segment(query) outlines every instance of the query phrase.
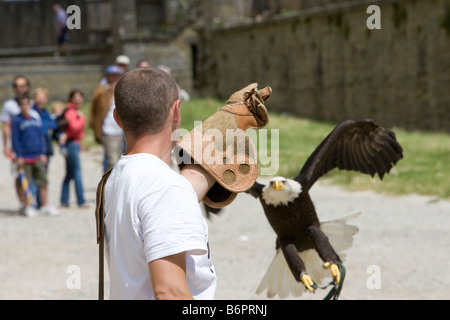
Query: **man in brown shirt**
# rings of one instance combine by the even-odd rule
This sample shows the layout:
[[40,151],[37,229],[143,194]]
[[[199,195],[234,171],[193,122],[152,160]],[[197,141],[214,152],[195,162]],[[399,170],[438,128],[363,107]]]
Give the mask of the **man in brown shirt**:
[[94,130],[95,140],[103,145],[105,152],[104,170],[106,171],[109,167],[114,166],[123,151],[124,144],[123,131],[115,122],[113,118],[113,111],[115,107],[114,102],[114,88],[117,82],[123,74],[123,70],[114,64],[106,68],[106,75],[107,83],[104,85],[100,85],[95,91],[91,103],[89,127]]

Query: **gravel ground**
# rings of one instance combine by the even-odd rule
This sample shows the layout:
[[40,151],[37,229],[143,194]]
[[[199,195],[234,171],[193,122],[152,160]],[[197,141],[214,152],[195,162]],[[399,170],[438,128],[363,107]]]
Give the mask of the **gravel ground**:
[[[354,246],[348,251],[345,265],[348,272],[340,299],[450,299],[450,231],[450,202],[428,197],[413,195],[398,197],[381,195],[370,192],[347,192],[337,187],[332,187],[317,183],[311,193],[321,219],[326,219],[361,212],[354,222],[361,230],[355,237]],[[0,249],[2,256],[0,267],[0,299],[97,299],[98,248],[96,242],[94,211],[96,186],[101,176],[102,149],[97,147],[82,153],[82,165],[86,199],[91,208],[78,209],[72,185],[71,208],[61,209],[59,216],[40,216],[29,218],[17,215],[18,202],[13,187],[13,177],[9,161],[4,156],[0,157]],[[265,217],[258,201],[247,194],[242,194],[218,216],[214,216],[209,222],[210,246],[218,276],[217,299],[229,300],[242,299],[266,299],[265,295],[256,295],[255,291],[274,254],[275,235]],[[64,160],[59,153],[52,158],[49,170],[50,203],[57,206],[64,172]],[[301,299],[321,299],[324,293],[305,294]]]

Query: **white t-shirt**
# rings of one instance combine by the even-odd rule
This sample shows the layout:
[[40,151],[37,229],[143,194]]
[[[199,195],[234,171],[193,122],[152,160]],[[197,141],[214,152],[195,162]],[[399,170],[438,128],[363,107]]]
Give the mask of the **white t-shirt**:
[[115,136],[121,136],[123,135],[123,131],[118,125],[114,119],[113,114],[113,112],[115,108],[114,100],[113,98],[113,102],[111,105],[107,114],[106,115],[102,125],[102,132],[104,135]]
[[[0,121],[3,122],[7,122],[11,123],[14,116],[18,115],[21,111],[16,99],[13,98],[8,100],[3,104],[2,110],[0,116]],[[40,119],[39,115],[35,110],[31,109],[30,108],[29,113],[33,118]],[[30,103],[33,107],[35,101],[31,100],[30,99]]]
[[143,153],[129,156],[122,155],[108,179],[105,191],[105,216],[106,258],[109,268],[111,299],[154,299],[148,266],[148,262],[182,252],[186,252],[186,280],[191,293],[195,299],[213,299],[216,286],[216,273],[210,257],[208,241],[208,228],[198,203],[197,197],[189,181],[174,171],[165,163],[154,155]]

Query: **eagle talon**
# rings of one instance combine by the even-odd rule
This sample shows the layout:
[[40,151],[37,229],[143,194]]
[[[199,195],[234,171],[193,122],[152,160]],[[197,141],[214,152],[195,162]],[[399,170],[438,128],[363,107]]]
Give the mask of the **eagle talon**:
[[302,273],[300,278],[302,282],[305,286],[306,288],[309,292],[313,292],[317,289],[317,285],[316,284],[312,279],[307,273]]
[[340,283],[341,275],[338,265],[334,263],[328,262],[326,262],[323,264],[323,268],[326,269],[330,269],[333,281],[337,283]]

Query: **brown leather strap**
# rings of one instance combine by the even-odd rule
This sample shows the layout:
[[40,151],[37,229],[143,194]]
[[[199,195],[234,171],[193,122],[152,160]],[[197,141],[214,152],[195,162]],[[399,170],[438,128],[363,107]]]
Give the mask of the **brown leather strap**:
[[104,300],[104,192],[107,180],[112,170],[112,167],[103,174],[103,175],[97,187],[96,198],[96,206],[95,215],[96,219],[97,239],[97,244],[99,244],[99,275],[98,298],[100,300]]

